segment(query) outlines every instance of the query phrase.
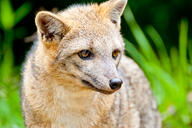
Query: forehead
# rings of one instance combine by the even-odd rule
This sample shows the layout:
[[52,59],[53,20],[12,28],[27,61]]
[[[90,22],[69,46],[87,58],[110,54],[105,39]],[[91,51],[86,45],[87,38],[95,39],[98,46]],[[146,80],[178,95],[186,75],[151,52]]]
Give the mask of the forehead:
[[[101,25],[96,24],[92,26],[81,27],[77,29],[71,30],[71,32],[66,37],[63,45],[68,46],[75,46],[74,48],[78,49],[76,50],[85,49],[89,49],[91,48],[96,50],[99,49],[100,51],[105,50],[105,51],[108,50],[110,51],[116,49],[122,49],[122,40],[120,35],[118,31],[116,30],[114,30],[109,27],[110,28],[104,28],[107,26]],[[67,42],[69,43],[66,43]]]
[[[118,31],[108,31],[108,33],[105,29],[106,32],[99,32],[95,31],[95,29],[91,27],[87,28],[79,28],[76,30],[72,30],[64,39],[62,45],[63,48],[62,53],[66,55],[73,54],[85,49],[89,49],[94,51],[95,52],[105,54],[103,53],[110,55],[111,51],[116,49],[123,50],[122,40],[120,35]],[[68,50],[69,48],[70,50],[70,51]],[[102,27],[101,29],[103,29]]]
[[118,32],[112,29],[108,28],[107,30],[102,30],[105,29],[98,26],[98,28],[96,28],[100,30],[96,30],[90,28],[89,32],[84,33],[87,38],[88,43],[94,48],[101,50],[102,50],[102,49],[106,51],[108,50],[110,51],[116,49],[121,49],[121,42],[120,37]]
[[91,47],[102,50],[102,49],[106,50],[117,49],[121,49],[122,47],[122,40],[119,31],[116,27],[108,18],[104,17],[101,15],[97,5],[91,5],[89,6],[78,6],[70,8],[64,11],[59,13],[65,24],[66,23],[67,24],[72,28],[70,33],[69,34],[66,38],[70,40],[70,42],[68,45],[74,46],[75,45],[77,49],[81,49]]

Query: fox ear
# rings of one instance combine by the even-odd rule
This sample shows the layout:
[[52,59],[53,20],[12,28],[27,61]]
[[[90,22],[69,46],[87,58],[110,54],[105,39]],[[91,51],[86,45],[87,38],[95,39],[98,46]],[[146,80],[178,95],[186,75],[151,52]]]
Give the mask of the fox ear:
[[114,24],[120,25],[120,18],[126,6],[127,2],[127,0],[110,0],[102,4],[105,6],[103,6],[108,14],[107,15]]
[[46,42],[51,42],[55,41],[59,43],[61,40],[69,30],[69,27],[62,22],[58,17],[58,16],[50,12],[46,11],[42,11],[40,12],[36,15],[36,16],[35,20],[37,28],[40,34],[42,40]]

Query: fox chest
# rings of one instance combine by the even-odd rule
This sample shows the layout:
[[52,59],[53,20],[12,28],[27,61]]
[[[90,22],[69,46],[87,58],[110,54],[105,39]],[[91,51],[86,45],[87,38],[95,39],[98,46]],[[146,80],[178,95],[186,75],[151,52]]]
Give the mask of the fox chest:
[[[112,105],[111,102],[107,105],[103,103],[93,104],[90,101],[89,105],[84,104],[84,105],[79,102],[76,102],[79,104],[73,104],[75,105],[69,104],[64,104],[60,107],[60,111],[57,107],[57,115],[54,116],[56,117],[51,117],[52,122],[51,126],[54,128],[62,127],[63,128],[139,128],[140,126],[139,127],[140,122],[139,113],[136,108],[132,103],[128,103],[128,101],[123,95],[123,94],[118,93],[113,99]],[[101,99],[98,101],[102,101]]]

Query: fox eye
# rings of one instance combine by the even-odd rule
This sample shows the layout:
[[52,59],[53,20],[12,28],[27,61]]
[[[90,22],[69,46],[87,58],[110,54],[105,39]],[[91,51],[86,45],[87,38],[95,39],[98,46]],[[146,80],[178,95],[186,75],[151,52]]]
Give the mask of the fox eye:
[[117,59],[118,55],[119,57],[120,51],[118,50],[114,50],[112,53],[112,57],[113,59]]
[[79,52],[78,55],[81,59],[86,60],[92,59],[94,55],[93,54],[91,51],[87,50],[83,50]]

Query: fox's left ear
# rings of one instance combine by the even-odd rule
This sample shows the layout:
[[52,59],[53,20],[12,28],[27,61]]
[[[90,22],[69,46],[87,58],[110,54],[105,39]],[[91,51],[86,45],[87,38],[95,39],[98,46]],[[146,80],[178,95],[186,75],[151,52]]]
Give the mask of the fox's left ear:
[[37,14],[35,19],[36,25],[42,40],[44,41],[42,42],[47,42],[52,43],[50,42],[55,42],[59,43],[61,40],[69,30],[69,27],[61,20],[60,19],[57,15],[47,11],[42,11]]
[[120,25],[120,18],[126,6],[127,2],[127,0],[110,0],[106,2],[105,2],[100,5],[102,7],[100,8],[104,8],[101,10],[104,10],[106,14],[104,14],[108,16],[109,19],[110,17],[111,22],[115,24]]

